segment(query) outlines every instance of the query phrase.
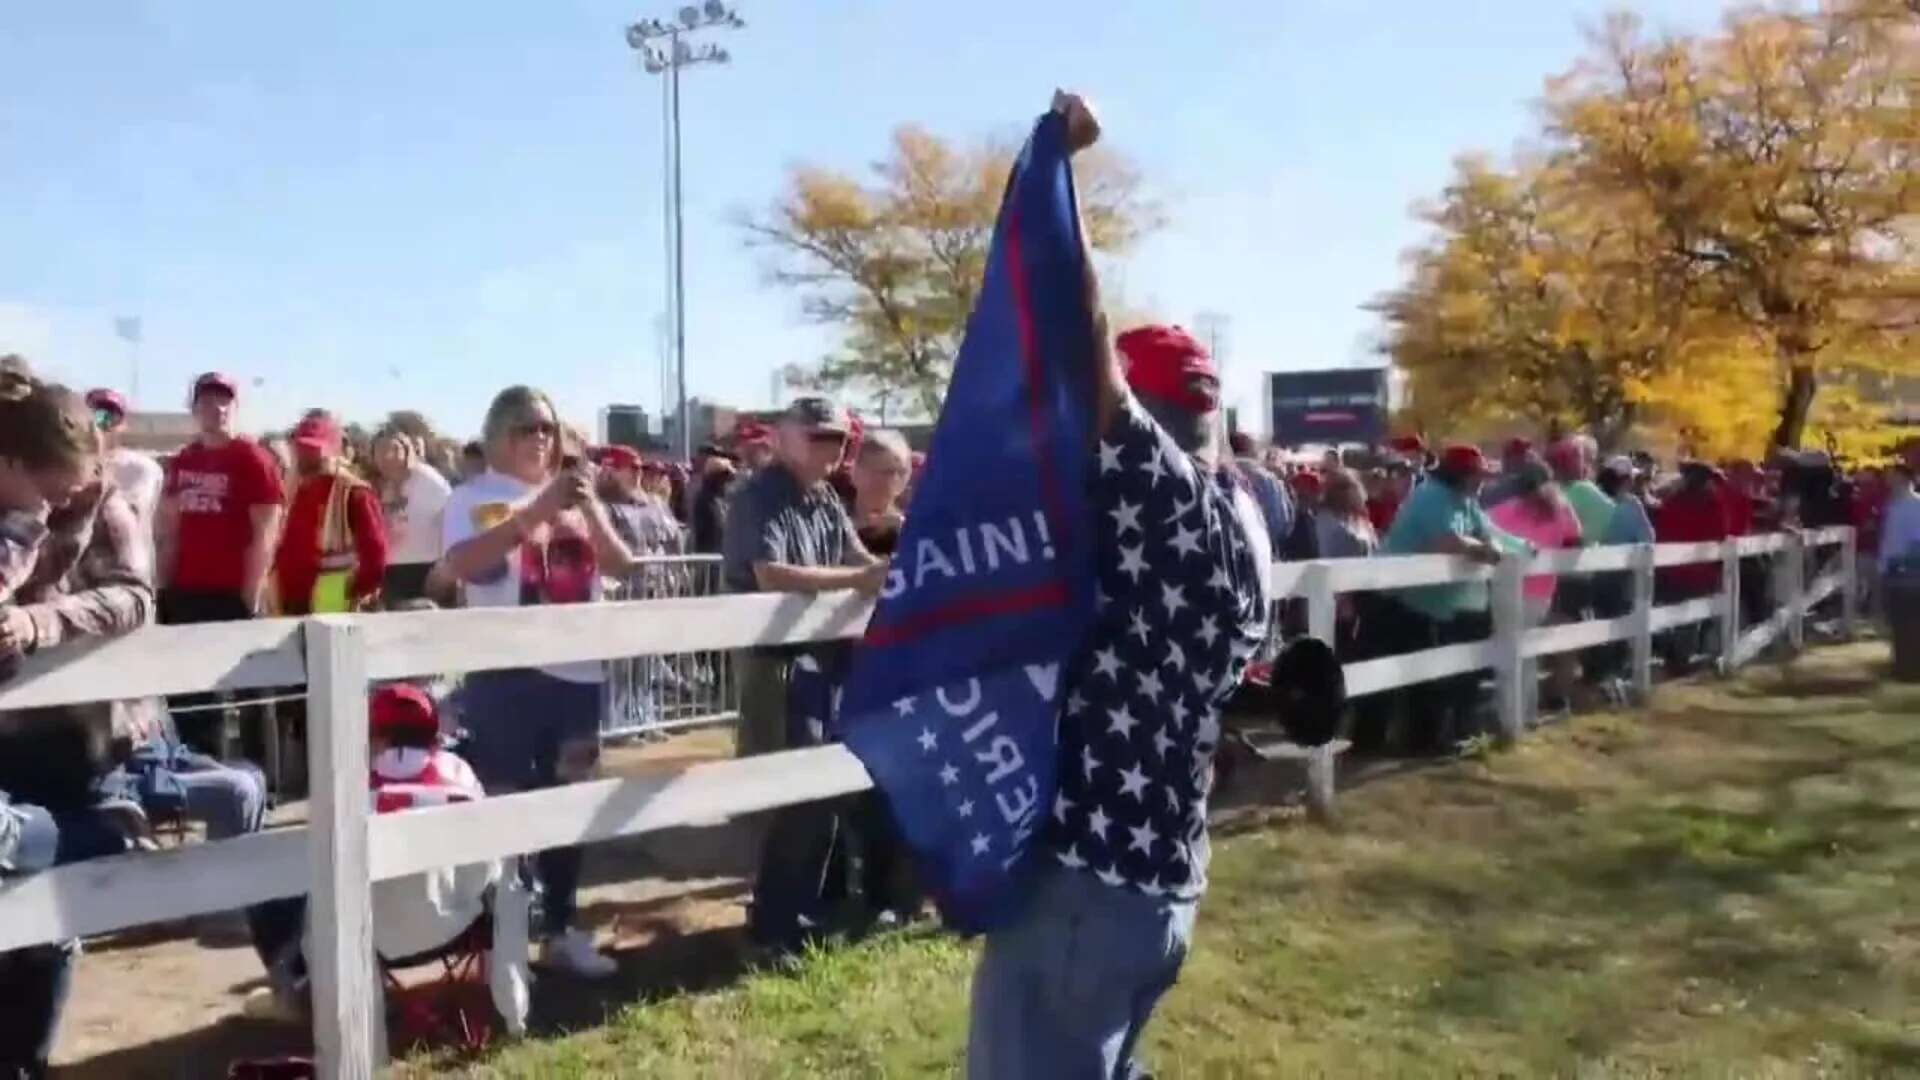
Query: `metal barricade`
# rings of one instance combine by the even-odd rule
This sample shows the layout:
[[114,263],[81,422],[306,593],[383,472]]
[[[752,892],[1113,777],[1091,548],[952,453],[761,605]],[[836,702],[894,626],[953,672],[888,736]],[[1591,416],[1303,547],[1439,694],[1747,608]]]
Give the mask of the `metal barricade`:
[[[714,651],[640,657],[607,663],[607,704],[600,723],[603,738],[637,738],[689,728],[735,722],[739,715],[738,689],[733,670],[731,651]],[[642,600],[675,597],[702,597],[722,594],[719,555],[674,555],[643,558],[628,578],[606,591],[608,599]]]

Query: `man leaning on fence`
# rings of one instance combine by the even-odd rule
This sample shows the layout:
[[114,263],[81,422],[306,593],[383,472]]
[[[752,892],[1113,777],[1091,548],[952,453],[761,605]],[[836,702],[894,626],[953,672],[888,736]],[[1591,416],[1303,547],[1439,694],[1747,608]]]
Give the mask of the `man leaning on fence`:
[[[804,397],[793,402],[778,423],[773,461],[734,489],[730,497],[723,547],[723,578],[728,592],[813,593],[847,589],[878,592],[887,568],[861,545],[849,515],[826,479],[842,460],[849,430],[845,414],[822,398]],[[741,697],[738,755],[745,757],[788,747],[786,692],[791,650],[779,648],[745,649],[737,659]]]

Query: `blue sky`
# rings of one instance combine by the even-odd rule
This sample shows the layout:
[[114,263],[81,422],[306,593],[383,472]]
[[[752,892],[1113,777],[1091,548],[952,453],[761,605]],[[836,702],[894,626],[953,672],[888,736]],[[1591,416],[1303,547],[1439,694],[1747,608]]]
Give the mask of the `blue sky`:
[[[258,382],[243,404],[250,427],[282,424],[314,404],[368,421],[395,407],[420,408],[453,433],[472,433],[492,392],[514,381],[541,384],[583,425],[609,400],[658,405],[662,276],[659,81],[639,71],[620,36],[625,23],[675,6],[586,0],[285,4],[215,0],[90,0],[0,8],[0,238],[0,352],[19,350],[70,383],[128,385],[129,351],[113,334],[114,315],[142,317],[141,404],[177,408],[193,372],[215,367]],[[1169,226],[1133,254],[1114,282],[1131,304],[1183,322],[1204,309],[1225,313],[1229,400],[1257,409],[1259,371],[1363,363],[1375,322],[1359,305],[1398,280],[1400,251],[1420,237],[1408,207],[1443,184],[1454,155],[1473,148],[1503,152],[1528,133],[1544,77],[1567,68],[1607,5],[1586,0],[1278,0],[1211,4],[893,0],[738,0],[750,28],[725,36],[734,64],[691,70],[685,84],[689,381],[698,396],[763,408],[777,365],[817,358],[831,339],[800,320],[793,295],[767,287],[729,215],[767,202],[796,160],[856,169],[883,154],[889,129],[908,120],[953,136],[1018,135],[1058,84],[1081,89],[1097,102],[1111,143],[1135,157],[1170,214]],[[1644,0],[1635,6],[1659,27],[1706,28],[1724,5],[1706,0]]]

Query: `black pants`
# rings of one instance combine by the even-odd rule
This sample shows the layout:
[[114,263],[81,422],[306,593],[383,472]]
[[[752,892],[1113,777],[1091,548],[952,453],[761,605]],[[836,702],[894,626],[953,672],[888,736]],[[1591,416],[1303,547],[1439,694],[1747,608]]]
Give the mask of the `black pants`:
[[426,598],[426,584],[433,564],[429,563],[390,564],[385,571],[382,588],[384,606],[391,610],[409,602]]
[[[1406,719],[1408,750],[1414,754],[1429,755],[1445,752],[1457,742],[1476,733],[1482,671],[1473,671],[1387,692],[1394,700],[1393,707]],[[1399,655],[1443,646],[1483,641],[1491,635],[1491,619],[1489,611],[1467,612],[1441,622],[1394,601],[1381,616],[1384,623],[1381,655]]]
[[[216,591],[167,588],[160,591],[158,602],[159,621],[164,625],[188,625],[252,619],[252,607],[240,594]],[[225,710],[211,707],[221,701],[219,694],[198,692],[169,697],[168,708],[175,713],[175,728],[182,742],[195,750],[216,757],[225,755],[220,736]],[[242,756],[256,764],[265,760],[264,715],[258,706],[241,709],[241,738]]]
[[[1390,655],[1396,639],[1391,623],[1403,609],[1378,593],[1351,593],[1353,612],[1336,623],[1335,655],[1343,665]],[[1354,750],[1360,753],[1374,753],[1385,750],[1396,707],[1401,699],[1392,691],[1366,695],[1352,700],[1350,707],[1351,720],[1350,735]]]

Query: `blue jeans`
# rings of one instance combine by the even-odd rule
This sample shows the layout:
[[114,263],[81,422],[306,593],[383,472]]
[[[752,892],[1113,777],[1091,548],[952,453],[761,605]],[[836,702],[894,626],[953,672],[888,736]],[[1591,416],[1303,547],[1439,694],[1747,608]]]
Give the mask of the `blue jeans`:
[[[460,691],[461,717],[470,737],[461,750],[489,795],[551,788],[593,777],[599,760],[599,724],[603,707],[603,684],[566,681],[532,669],[510,669],[469,675]],[[572,846],[542,851],[531,861],[541,890],[544,934],[557,934],[570,927],[575,915],[583,848]]]
[[130,760],[100,780],[99,791],[108,796],[136,800],[153,819],[178,816],[205,824],[207,839],[215,841],[261,831],[267,806],[267,784],[261,769],[249,762],[228,763],[173,742],[159,740],[136,751]]
[[1198,902],[1160,900],[1102,884],[1089,874],[1053,867],[1041,872],[1028,905],[1014,924],[989,934],[973,981],[967,1063],[969,1080],[1123,1080],[1136,1074],[1132,1053],[1157,1001],[1174,985],[1190,944]]
[[[72,966],[80,948],[77,939],[0,953],[0,1076],[10,1076],[17,1071],[33,1076],[44,1070],[71,986]],[[21,873],[126,851],[126,840],[109,824],[88,810],[54,816],[37,806],[0,802],[0,815],[6,815],[15,842],[6,859],[15,872]]]

